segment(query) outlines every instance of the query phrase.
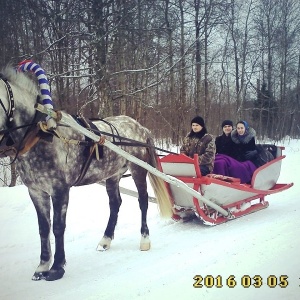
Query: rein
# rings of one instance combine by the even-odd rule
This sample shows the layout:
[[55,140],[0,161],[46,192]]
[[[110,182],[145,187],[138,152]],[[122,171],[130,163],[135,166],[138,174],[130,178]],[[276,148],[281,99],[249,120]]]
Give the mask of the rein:
[[[38,134],[39,130],[37,125],[38,123],[37,119],[38,119],[42,116],[36,113],[34,117],[33,122],[29,124],[16,127],[8,130],[4,130],[0,131],[0,135],[4,131],[4,135],[0,142],[0,157],[11,156],[15,156],[8,165],[10,165],[14,163],[18,156],[23,154],[27,152],[39,141],[40,137]],[[18,144],[14,142],[10,135],[11,132],[23,128],[28,127],[22,139]],[[6,137],[6,141],[5,145],[1,145],[5,139]]]
[[5,129],[0,131],[0,135],[7,135],[14,131],[16,131],[16,130],[32,126],[37,124],[37,122],[33,122],[35,123],[32,123],[24,125],[18,126],[13,128]]
[[[94,129],[91,129],[92,132],[97,133],[100,135],[103,134],[101,135],[109,136],[113,138],[113,144],[120,146],[132,146],[141,147],[152,148],[159,151],[166,152],[164,153],[179,154],[168,150],[167,150],[154,146],[149,145],[149,144],[134,140],[126,137],[120,136],[115,126],[108,122],[103,119],[95,119],[91,121],[101,121],[105,123],[111,127],[112,128],[112,133],[107,132]],[[117,134],[115,134],[113,133],[113,129],[115,130]],[[116,141],[115,138],[118,138],[119,142]],[[127,141],[128,142],[123,142],[123,141]]]
[[[101,121],[107,124],[117,132],[117,134],[107,132],[98,130],[92,128],[88,128],[90,131],[96,134],[108,136],[113,138],[113,142],[112,143],[118,146],[126,146],[141,147],[152,148],[162,152],[178,155],[179,154],[168,150],[167,150],[138,141],[131,139],[126,137],[120,136],[116,128],[110,123],[102,119],[98,119],[96,120]],[[90,141],[82,141],[67,139],[58,134],[54,131],[55,132],[48,132],[55,135],[66,143],[75,144],[86,146],[94,145],[95,143],[94,141],[88,142]],[[71,128],[70,126],[57,124],[60,128],[60,126],[63,127]],[[117,138],[119,141],[114,140]]]

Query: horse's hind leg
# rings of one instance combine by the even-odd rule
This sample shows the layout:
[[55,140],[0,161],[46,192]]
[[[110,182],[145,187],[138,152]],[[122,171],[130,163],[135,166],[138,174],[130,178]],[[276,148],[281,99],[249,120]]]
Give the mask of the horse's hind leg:
[[138,166],[134,165],[131,169],[131,171],[132,177],[135,183],[138,193],[138,197],[139,205],[141,212],[141,233],[140,250],[145,251],[149,250],[151,245],[151,243],[149,237],[149,231],[147,223],[148,200],[147,184],[146,179],[147,175],[147,171],[144,169]]
[[122,200],[120,195],[119,186],[120,176],[115,176],[106,180],[106,188],[109,198],[110,214],[108,223],[103,237],[99,243],[97,247],[97,250],[101,251],[109,249],[110,247],[111,242],[114,236],[115,227],[117,223],[118,216],[120,205],[121,207]]
[[[120,194],[119,186],[120,176],[116,176],[106,180],[106,189],[109,197],[110,213],[109,221],[107,226],[103,237],[97,246],[97,250],[103,251],[109,249],[112,240],[114,236],[115,227],[117,223],[119,209],[121,205],[122,201]],[[147,172],[146,170],[140,167],[135,165],[131,170],[131,174],[136,185],[138,191],[139,197],[138,199],[141,212],[141,236],[140,249],[144,251],[150,249],[149,230],[147,224],[148,197],[147,188],[147,184],[146,180]]]

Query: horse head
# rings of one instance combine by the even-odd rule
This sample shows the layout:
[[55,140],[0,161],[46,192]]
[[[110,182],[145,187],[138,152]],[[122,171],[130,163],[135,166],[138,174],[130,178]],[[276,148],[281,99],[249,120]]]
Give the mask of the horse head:
[[[13,67],[7,67],[1,72],[0,81],[0,147],[8,147],[15,143],[19,143],[25,135],[27,128],[33,121],[35,114],[34,104],[35,104],[39,95],[39,91],[36,83],[23,73],[17,72]],[[0,151],[0,157],[1,155],[1,149]]]

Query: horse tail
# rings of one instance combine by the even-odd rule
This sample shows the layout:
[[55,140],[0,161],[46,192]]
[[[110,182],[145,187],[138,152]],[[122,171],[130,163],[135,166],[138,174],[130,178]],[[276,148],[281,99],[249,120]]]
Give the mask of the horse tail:
[[[168,191],[164,180],[149,172],[148,173],[149,180],[154,192],[155,196],[156,197],[160,214],[163,218],[171,218],[172,214],[173,214],[172,205]],[[150,158],[150,165],[155,168],[158,169],[157,156],[154,148],[154,144],[148,138],[147,143],[151,144],[151,147],[148,148],[148,150]]]

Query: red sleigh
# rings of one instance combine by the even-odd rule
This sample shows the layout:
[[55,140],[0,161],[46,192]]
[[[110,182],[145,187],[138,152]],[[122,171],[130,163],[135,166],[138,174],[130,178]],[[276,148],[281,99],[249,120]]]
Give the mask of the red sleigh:
[[176,220],[188,218],[195,215],[202,220],[205,225],[216,225],[241,216],[266,208],[270,204],[264,199],[268,195],[281,192],[293,186],[293,183],[285,184],[277,183],[280,174],[282,161],[285,157],[282,153],[283,147],[277,147],[272,145],[275,159],[258,168],[254,173],[252,177],[251,184],[241,184],[239,179],[215,174],[210,174],[206,176],[202,176],[198,164],[198,155],[195,155],[193,159],[181,154],[170,154],[159,159],[159,164],[162,172],[183,182],[189,187],[201,194],[200,197],[196,197],[185,191],[182,187],[167,183],[171,201],[174,207],[174,212],[173,219]]

